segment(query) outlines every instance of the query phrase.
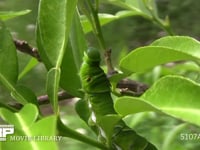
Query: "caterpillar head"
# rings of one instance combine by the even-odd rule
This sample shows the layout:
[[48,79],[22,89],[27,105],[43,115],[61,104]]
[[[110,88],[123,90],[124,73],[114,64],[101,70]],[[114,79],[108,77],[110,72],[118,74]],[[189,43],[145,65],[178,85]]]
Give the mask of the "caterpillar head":
[[101,61],[100,54],[98,50],[98,49],[91,47],[89,48],[88,49],[86,53],[85,52],[85,57],[84,58],[87,63],[99,63]]

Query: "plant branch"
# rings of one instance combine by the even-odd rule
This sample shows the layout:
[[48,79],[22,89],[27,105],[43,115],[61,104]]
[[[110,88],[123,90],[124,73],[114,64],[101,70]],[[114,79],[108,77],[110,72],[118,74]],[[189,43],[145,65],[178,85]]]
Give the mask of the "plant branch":
[[18,40],[17,41],[15,38],[14,43],[17,49],[18,50],[24,53],[31,55],[31,56],[36,58],[40,63],[41,61],[41,59],[37,49],[30,46],[26,41]]
[[[75,98],[73,96],[64,91],[60,91],[59,93],[58,91],[58,100],[60,101],[68,99]],[[49,99],[48,95],[41,95],[43,96],[39,96],[38,99],[37,97],[39,105],[48,104],[49,103]]]
[[[148,88],[149,86],[143,83],[136,81],[128,79],[123,79],[117,83],[117,88],[121,89],[120,90],[121,95],[125,95],[138,96],[142,95]],[[112,64],[111,53],[111,49],[110,49],[106,51],[104,56],[108,71],[107,72],[107,76],[108,78],[112,76],[113,75],[118,73],[114,68]]]
[[171,28],[170,26],[168,16],[167,18],[168,22],[167,20],[168,23],[164,23],[163,20],[160,19],[154,16],[153,15],[153,20],[163,29],[165,30],[165,33],[166,31],[169,35],[173,36],[174,34],[174,33]]
[[[58,91],[58,100],[61,101],[68,99],[71,99],[75,97],[71,95],[64,91],[60,91],[59,93]],[[48,95],[44,95],[37,97],[38,101],[39,106],[40,105],[49,104],[50,102]],[[9,103],[10,107],[14,108],[18,110],[22,108],[24,106],[22,104],[18,103],[13,103],[15,104],[10,104]]]
[[[90,0],[87,0],[88,5],[91,11],[93,18],[93,20],[91,21],[94,21],[95,27],[95,29],[93,25],[93,30],[96,35],[100,45],[103,50],[106,50],[106,47],[104,38],[102,32],[100,23],[98,15],[98,1],[96,1],[96,6],[97,8],[95,9],[92,4]],[[94,24],[92,22],[90,23]]]
[[82,134],[81,134],[78,132],[69,128],[65,125],[64,125],[60,119],[61,118],[58,118],[57,127],[58,125],[59,134],[63,136],[72,138],[88,144],[104,150],[108,150],[108,148],[101,143],[92,139],[93,138],[90,138]]
[[140,82],[128,79],[122,79],[117,85],[117,89],[118,87],[120,89],[120,93],[123,95],[140,96],[150,87],[148,85]]
[[104,54],[104,58],[107,68],[107,76],[109,77],[118,72],[114,69],[114,68],[112,64],[111,55],[111,49],[107,50],[106,50]]

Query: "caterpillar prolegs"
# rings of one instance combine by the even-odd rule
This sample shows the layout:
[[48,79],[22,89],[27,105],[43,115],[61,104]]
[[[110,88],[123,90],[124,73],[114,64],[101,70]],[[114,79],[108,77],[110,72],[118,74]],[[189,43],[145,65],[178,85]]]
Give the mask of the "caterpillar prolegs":
[[[100,54],[98,50],[94,48],[89,48],[87,52],[85,53],[84,57],[84,61],[81,67],[80,72],[80,76],[82,84],[83,89],[86,94],[87,102],[89,111],[87,111],[87,115],[88,113],[90,114],[90,118],[92,118],[93,124],[93,128],[95,125],[95,129],[99,135],[100,133],[102,137],[105,138],[104,142],[110,149],[117,150],[156,150],[156,148],[144,138],[138,135],[135,131],[131,129],[121,120],[119,121],[114,125],[112,137],[104,137],[106,136],[102,132],[101,124],[99,124],[99,120],[104,116],[111,114],[116,114],[116,113],[113,106],[113,101],[111,96],[110,83],[106,76],[104,72],[100,67]],[[87,122],[86,118],[81,117]],[[81,114],[79,115],[83,116],[85,115]],[[106,141],[110,141],[109,143]]]

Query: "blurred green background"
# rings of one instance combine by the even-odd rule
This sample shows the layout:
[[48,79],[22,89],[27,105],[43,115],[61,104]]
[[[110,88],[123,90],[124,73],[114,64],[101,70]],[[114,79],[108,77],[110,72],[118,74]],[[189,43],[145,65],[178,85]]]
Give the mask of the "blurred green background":
[[[137,47],[146,45],[156,39],[166,35],[163,30],[151,22],[140,17],[130,17],[115,21],[103,27],[103,32],[107,47],[112,48],[115,66],[117,66],[119,59],[129,51]],[[157,0],[157,3],[160,16],[163,18],[167,15],[170,17],[172,28],[177,35],[186,35],[191,36],[197,39],[200,39],[200,27],[199,29],[200,19],[199,15],[200,11],[200,1],[194,0]],[[20,40],[25,40],[34,47],[36,47],[35,36],[35,27],[39,0],[0,0],[0,11],[16,11],[28,9],[32,11],[27,15],[23,16],[7,21],[6,24],[11,32],[13,37]],[[130,116],[125,119],[129,125],[136,129],[139,133],[146,136],[150,140],[158,144],[159,148],[162,149],[163,144],[170,132],[182,123],[181,121],[164,115],[152,113],[143,113],[134,116]],[[150,85],[159,77],[166,74],[181,74],[195,80],[199,80],[199,73],[192,69],[195,65],[192,63],[186,66],[176,67],[169,71],[168,68],[157,67],[145,74],[134,75],[132,78],[136,79],[149,84]],[[25,85],[33,90],[37,95],[37,96],[45,94],[45,82],[46,72],[45,68],[41,63],[30,72],[26,76],[20,80],[20,83]],[[87,127],[82,120],[79,119],[74,110],[74,101],[70,102],[62,102],[61,112],[66,124],[75,129],[92,137],[96,137]],[[192,125],[188,125],[176,133],[178,137],[171,142],[171,150],[175,149],[178,150],[198,150],[200,147],[199,141],[180,141],[179,132],[190,133],[200,133],[200,129]],[[61,150],[83,150],[81,149],[90,150],[95,150],[94,148],[83,143],[67,138],[59,143]],[[117,7],[109,5],[100,5],[100,12],[114,14],[121,9]],[[21,71],[31,58],[24,54],[18,52],[19,66],[19,72]],[[12,101],[12,100],[8,92],[0,85],[0,101]],[[91,45],[95,45],[98,43],[90,32],[87,36],[88,40]],[[51,113],[47,104],[41,107],[47,115]],[[190,66],[191,71],[183,71],[184,67]]]

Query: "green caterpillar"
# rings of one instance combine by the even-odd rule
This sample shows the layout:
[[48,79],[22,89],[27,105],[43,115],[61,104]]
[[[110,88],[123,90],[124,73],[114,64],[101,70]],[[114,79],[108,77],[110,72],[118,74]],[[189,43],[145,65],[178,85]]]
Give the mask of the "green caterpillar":
[[[87,102],[89,111],[87,111],[87,116],[89,116],[89,114],[92,121],[93,121],[92,128],[103,138],[106,145],[110,148],[114,150],[156,150],[155,146],[154,146],[145,139],[137,134],[136,132],[131,129],[121,120],[114,125],[113,133],[111,139],[109,139],[103,134],[101,130],[102,130],[100,123],[99,125],[99,120],[104,116],[111,114],[116,114],[116,113],[113,107],[113,101],[110,94],[111,90],[110,89],[110,83],[106,76],[104,72],[100,67],[100,61],[101,61],[99,52],[97,49],[93,48],[89,48],[87,52],[85,53],[84,57],[84,61],[81,67],[80,72],[80,76],[82,84],[83,89],[86,94]],[[87,120],[88,117],[80,117],[83,118],[86,122],[90,119]],[[106,141],[111,141],[107,144]],[[81,116],[85,116],[82,113]]]

